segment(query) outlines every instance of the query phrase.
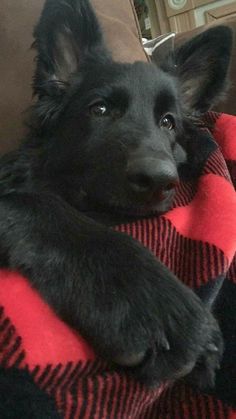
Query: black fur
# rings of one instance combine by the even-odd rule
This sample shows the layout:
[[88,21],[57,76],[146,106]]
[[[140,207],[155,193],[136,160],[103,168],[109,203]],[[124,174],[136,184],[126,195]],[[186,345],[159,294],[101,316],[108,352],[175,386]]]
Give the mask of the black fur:
[[94,13],[87,0],[47,0],[41,19],[35,31],[35,45],[38,54],[34,86],[37,101],[32,111],[29,136],[18,150],[1,158],[0,181],[0,245],[2,265],[18,270],[28,277],[33,285],[64,320],[82,333],[100,355],[109,361],[128,366],[135,376],[149,384],[157,384],[164,380],[175,379],[189,373],[200,360],[202,366],[200,376],[194,372],[195,383],[213,384],[223,345],[219,328],[208,308],[143,246],[131,238],[110,228],[112,224],[157,212],[165,212],[171,207],[175,185],[182,176],[198,176],[208,152],[204,147],[204,134],[198,128],[199,117],[224,91],[232,40],[231,31],[225,27],[216,27],[198,36],[180,48],[158,68],[154,64],[138,62],[131,64],[115,63],[106,48]]

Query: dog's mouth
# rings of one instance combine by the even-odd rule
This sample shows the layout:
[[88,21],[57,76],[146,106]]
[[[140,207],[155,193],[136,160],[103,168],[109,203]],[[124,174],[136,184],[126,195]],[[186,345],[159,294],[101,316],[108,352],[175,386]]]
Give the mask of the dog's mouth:
[[[175,195],[175,191],[171,190],[172,191],[157,192],[150,197],[149,199],[142,202],[122,202],[114,200],[114,199],[107,203],[100,203],[97,201],[93,206],[93,211],[101,213],[108,213],[110,214],[131,217],[144,217],[162,214],[170,210],[173,204],[173,200]],[[90,209],[92,208],[90,205]]]
[[133,196],[129,198],[127,197],[122,199],[115,196],[110,196],[105,200],[101,200],[98,196],[95,198],[90,196],[83,190],[80,194],[80,198],[77,206],[81,211],[102,214],[116,215],[124,217],[146,217],[165,213],[172,208],[175,195],[175,189],[162,191],[158,190],[148,196],[144,196],[143,199],[135,199]]
[[122,215],[133,216],[146,216],[165,213],[171,209],[173,201],[175,194],[175,190],[171,190],[167,191],[160,191],[153,193],[151,197],[143,203],[136,203],[133,205],[111,205],[110,207],[113,211]]

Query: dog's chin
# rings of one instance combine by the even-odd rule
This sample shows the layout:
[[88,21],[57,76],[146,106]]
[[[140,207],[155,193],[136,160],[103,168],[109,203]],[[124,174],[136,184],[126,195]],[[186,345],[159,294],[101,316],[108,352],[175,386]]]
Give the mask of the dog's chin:
[[173,206],[175,191],[172,190],[165,193],[165,195],[160,198],[160,194],[153,195],[151,199],[144,199],[139,201],[131,199],[119,199],[114,196],[110,199],[102,200],[97,196],[95,199],[84,192],[80,197],[80,199],[74,205],[78,210],[85,213],[98,221],[107,222],[121,222],[129,221],[133,219],[155,216],[156,215],[160,215],[169,211]]
[[164,199],[159,200],[154,198],[155,199],[147,201],[140,203],[135,203],[133,204],[127,203],[127,206],[124,202],[121,206],[120,204],[114,205],[110,204],[110,209],[114,213],[121,215],[126,215],[130,217],[146,217],[154,215],[159,215],[168,212],[172,207],[175,194],[174,191],[169,191],[166,195]]

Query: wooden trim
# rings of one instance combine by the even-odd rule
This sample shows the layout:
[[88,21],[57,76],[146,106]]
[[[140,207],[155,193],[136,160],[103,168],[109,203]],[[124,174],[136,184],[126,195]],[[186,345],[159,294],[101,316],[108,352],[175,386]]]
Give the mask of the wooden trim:
[[215,0],[192,0],[193,2],[194,9],[195,8],[200,7],[204,5],[210,4],[215,2]]
[[186,4],[181,8],[179,9],[172,8],[168,3],[168,0],[166,0],[164,1],[166,12],[167,17],[169,18],[173,16],[178,16],[176,15],[182,14],[188,11],[193,9],[194,6],[193,5],[192,0],[187,0]]
[[141,44],[142,44],[142,36],[140,27],[137,15],[135,9],[133,0],[129,0],[130,5],[132,13],[134,18],[136,30],[137,31],[137,35]]
[[232,14],[236,14],[236,3],[230,3],[232,4],[227,4],[223,6],[214,8],[209,10],[208,9],[208,13],[212,16],[213,19],[218,19],[222,17],[228,16]]
[[164,3],[167,0],[155,0],[155,4],[157,9],[157,13],[158,21],[161,31],[161,34],[163,34],[171,32],[170,24],[168,19],[167,19],[165,6]]
[[[218,1],[214,0],[188,0],[183,8],[178,10],[176,9],[171,9],[168,3],[168,0],[147,0],[147,3],[151,5],[151,10],[150,17],[157,21],[154,24],[151,19],[152,33],[153,37],[173,31],[178,33],[181,32],[191,30],[199,26],[198,16],[200,16],[201,24],[209,23],[221,17],[234,16],[236,13],[236,1],[221,6],[217,6]],[[198,15],[198,11],[200,12],[202,6],[203,8],[200,15]]]
[[194,14],[194,10],[191,10],[189,11],[169,18],[170,23],[171,31],[176,32],[183,32],[191,30],[195,28],[196,26]]
[[152,0],[146,0],[146,3],[148,7],[150,20],[151,24],[151,32],[152,38],[156,38],[157,36],[161,34],[161,30],[157,12],[156,3]]
[[210,11],[206,11],[208,12],[205,12],[205,20],[206,24],[210,23],[216,20],[211,14]]

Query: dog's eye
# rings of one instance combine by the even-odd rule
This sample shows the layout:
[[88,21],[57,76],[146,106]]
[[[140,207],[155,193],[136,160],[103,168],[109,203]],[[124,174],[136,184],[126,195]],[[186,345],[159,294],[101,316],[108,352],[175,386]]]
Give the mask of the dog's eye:
[[91,105],[90,104],[89,111],[92,116],[99,117],[106,116],[108,113],[108,108],[105,102],[101,101],[99,102],[97,102]]
[[173,116],[169,114],[165,115],[161,120],[160,123],[160,127],[165,128],[169,130],[173,130],[175,127],[175,121]]

